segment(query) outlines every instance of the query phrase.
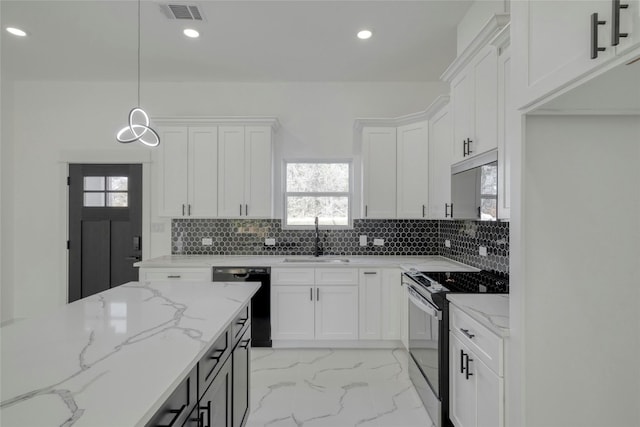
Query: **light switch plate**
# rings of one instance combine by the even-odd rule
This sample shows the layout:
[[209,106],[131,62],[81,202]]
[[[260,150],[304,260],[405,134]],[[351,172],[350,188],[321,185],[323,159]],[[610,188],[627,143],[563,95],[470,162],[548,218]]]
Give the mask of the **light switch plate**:
[[276,244],[276,239],[274,238],[265,238],[264,244],[267,246],[275,246]]
[[206,238],[202,238],[202,245],[205,246],[212,246],[213,244],[213,240],[212,238],[208,238],[204,237]]
[[373,245],[374,244],[376,246],[383,246],[384,244],[384,239],[374,239]]
[[480,246],[479,249],[479,255],[482,256],[487,256],[487,248],[483,246]]
[[451,243],[450,240],[446,239],[444,242],[444,244],[446,248],[450,248],[451,247]]

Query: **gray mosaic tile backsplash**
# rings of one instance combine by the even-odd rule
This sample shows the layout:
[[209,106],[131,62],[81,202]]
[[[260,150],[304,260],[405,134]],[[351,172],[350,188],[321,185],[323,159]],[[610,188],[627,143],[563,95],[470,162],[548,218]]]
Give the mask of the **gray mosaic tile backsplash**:
[[[499,222],[419,220],[375,220],[355,219],[352,230],[320,230],[321,240],[325,255],[442,255],[486,270],[508,273],[509,245],[509,222]],[[173,219],[172,224],[172,254],[195,255],[312,255],[314,248],[314,230],[282,230],[280,219]],[[264,246],[264,238],[276,238],[276,246]],[[368,246],[358,246],[361,234],[368,236]],[[481,245],[487,247],[488,257],[480,256],[477,249]],[[384,239],[384,246],[373,246],[373,238]],[[204,237],[213,239],[213,246],[201,245]],[[444,244],[445,238],[451,241],[451,248],[446,248]]]

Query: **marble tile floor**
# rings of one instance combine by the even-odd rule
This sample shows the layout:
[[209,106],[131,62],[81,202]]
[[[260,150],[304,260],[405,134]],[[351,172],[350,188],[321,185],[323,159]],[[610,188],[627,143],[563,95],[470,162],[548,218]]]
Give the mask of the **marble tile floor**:
[[247,427],[269,426],[278,427],[343,427],[352,426],[373,427],[432,427],[433,424],[408,376],[406,351],[401,349],[273,349],[256,348],[251,351],[251,406]]

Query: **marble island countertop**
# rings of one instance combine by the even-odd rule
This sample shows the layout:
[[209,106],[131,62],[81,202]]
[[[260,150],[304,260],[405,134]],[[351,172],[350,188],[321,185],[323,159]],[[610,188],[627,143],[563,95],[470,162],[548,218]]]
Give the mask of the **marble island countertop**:
[[196,364],[213,342],[226,328],[259,288],[257,283],[175,283],[170,282],[144,283],[131,282],[64,306],[47,316],[25,320],[0,328],[1,352],[0,424],[7,426],[136,426],[145,424]]
[[462,310],[477,321],[502,337],[507,337],[509,334],[509,294],[448,294],[447,299],[453,304]]
[[[191,268],[221,266],[259,266],[282,267],[336,267],[369,268],[398,267],[408,270],[412,268],[421,271],[478,271],[478,269],[441,256],[373,256],[329,255],[318,257],[322,259],[346,259],[350,261],[345,263],[325,262],[319,262],[312,256],[260,256],[256,255],[252,256],[192,255],[168,255],[137,262],[134,266],[145,268]],[[291,262],[285,260],[296,260]]]

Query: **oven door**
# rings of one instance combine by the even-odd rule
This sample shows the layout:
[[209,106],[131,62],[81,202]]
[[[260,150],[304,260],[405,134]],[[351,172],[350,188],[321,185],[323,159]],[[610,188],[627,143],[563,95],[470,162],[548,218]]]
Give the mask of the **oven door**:
[[440,368],[439,348],[440,342],[440,333],[439,329],[442,316],[442,311],[421,296],[414,286],[408,286],[409,302],[409,352],[427,381],[435,396],[440,400],[440,386],[439,382]]

